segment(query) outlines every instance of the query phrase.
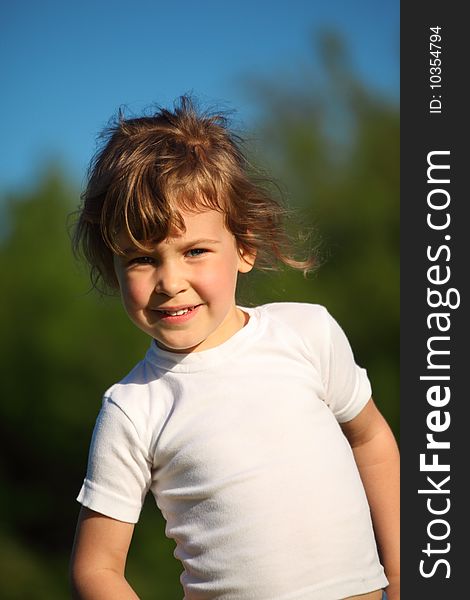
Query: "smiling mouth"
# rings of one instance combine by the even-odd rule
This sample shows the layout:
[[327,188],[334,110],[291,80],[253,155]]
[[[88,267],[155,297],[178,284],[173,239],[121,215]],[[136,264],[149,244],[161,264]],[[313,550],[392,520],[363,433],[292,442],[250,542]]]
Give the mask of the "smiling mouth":
[[194,306],[188,307],[176,310],[156,309],[159,313],[166,315],[173,316],[181,316],[186,314],[192,311],[200,305],[196,305]]

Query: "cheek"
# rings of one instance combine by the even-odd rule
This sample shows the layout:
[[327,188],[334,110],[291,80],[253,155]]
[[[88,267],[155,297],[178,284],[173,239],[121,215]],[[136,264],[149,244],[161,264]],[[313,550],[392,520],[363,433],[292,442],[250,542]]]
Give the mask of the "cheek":
[[149,291],[151,288],[144,280],[140,279],[127,277],[120,281],[121,296],[124,304],[127,308],[138,308],[147,304],[151,291]]
[[229,264],[225,261],[221,261],[219,264],[215,265],[213,269],[201,272],[198,282],[201,289],[208,295],[222,297],[233,296],[234,294],[238,272],[235,264]]

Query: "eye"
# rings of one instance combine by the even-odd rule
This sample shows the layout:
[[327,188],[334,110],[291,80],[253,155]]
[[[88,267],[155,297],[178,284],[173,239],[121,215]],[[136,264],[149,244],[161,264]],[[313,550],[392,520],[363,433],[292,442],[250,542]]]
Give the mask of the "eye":
[[137,264],[153,264],[154,262],[154,258],[149,256],[139,256],[131,259],[129,262],[130,265]]
[[197,257],[198,257],[208,252],[208,250],[201,248],[195,248],[187,251],[186,255],[192,258]]

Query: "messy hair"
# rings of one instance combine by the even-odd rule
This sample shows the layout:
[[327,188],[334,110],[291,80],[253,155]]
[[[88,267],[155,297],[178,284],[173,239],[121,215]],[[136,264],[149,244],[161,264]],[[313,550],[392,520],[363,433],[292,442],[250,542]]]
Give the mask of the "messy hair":
[[199,112],[192,97],[182,96],[172,111],[161,108],[151,116],[125,119],[120,110],[117,118],[101,134],[104,144],[90,163],[86,188],[82,195],[73,235],[74,252],[88,261],[93,287],[104,284],[106,288],[117,288],[113,264],[113,254],[123,254],[117,235],[124,232],[138,249],[143,249],[166,238],[174,228],[185,231],[181,212],[188,211],[218,210],[224,214],[226,227],[234,235],[240,252],[256,257],[256,267],[263,269],[271,269],[282,263],[305,272],[313,267],[313,259],[296,260],[285,227],[286,209],[275,199],[242,152],[243,139],[229,130],[227,118],[219,113]]

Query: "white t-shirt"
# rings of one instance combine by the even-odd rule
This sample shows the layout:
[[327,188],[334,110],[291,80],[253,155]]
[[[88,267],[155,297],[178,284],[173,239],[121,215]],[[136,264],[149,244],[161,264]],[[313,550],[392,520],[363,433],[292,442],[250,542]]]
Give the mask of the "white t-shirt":
[[153,341],[146,356],[127,377],[106,392],[93,435],[86,479],[77,499],[86,507],[121,521],[137,522],[146,492],[151,491],[167,523],[166,534],[176,542],[175,556],[184,564],[181,578],[186,600],[289,600],[293,599],[332,600],[384,587],[388,583],[378,558],[367,499],[349,445],[338,423],[350,420],[360,412],[372,394],[365,370],[357,366],[344,332],[321,305],[278,303],[243,310],[251,316],[246,326],[220,346],[201,352],[181,354],[162,351]]

